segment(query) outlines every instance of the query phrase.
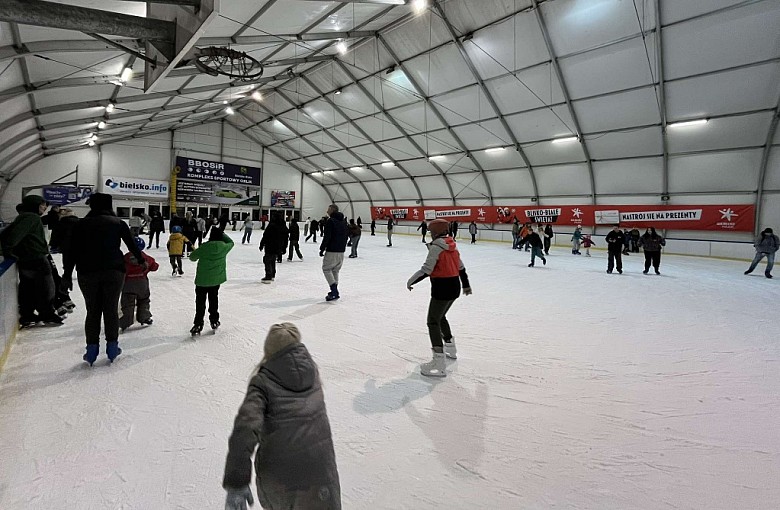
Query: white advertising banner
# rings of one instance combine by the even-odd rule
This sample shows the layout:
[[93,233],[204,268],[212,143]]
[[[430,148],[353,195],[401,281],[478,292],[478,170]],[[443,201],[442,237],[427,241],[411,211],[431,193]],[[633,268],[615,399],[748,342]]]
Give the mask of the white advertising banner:
[[170,186],[169,181],[152,180],[136,178],[109,176],[104,176],[102,187],[102,191],[109,194],[151,198],[160,199],[168,199]]

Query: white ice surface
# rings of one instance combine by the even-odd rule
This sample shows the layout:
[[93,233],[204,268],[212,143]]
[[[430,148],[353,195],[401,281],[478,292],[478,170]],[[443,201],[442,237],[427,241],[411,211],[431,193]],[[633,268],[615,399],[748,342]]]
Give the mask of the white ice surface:
[[527,268],[528,255],[499,244],[459,245],[475,292],[457,301],[449,315],[461,356],[443,381],[419,377],[417,363],[431,359],[425,321],[429,282],[423,282],[410,294],[405,281],[421,265],[426,251],[417,238],[396,236],[394,248],[386,248],[384,236],[363,236],[358,260],[345,259],[339,303],[323,303],[327,290],[314,244],[303,245],[305,261],[280,264],[275,284],[263,286],[257,231],[252,246],[236,245],[229,258],[229,282],[220,289],[222,329],[192,341],[188,334],[194,308],[194,264],[185,261],[185,277],[172,279],[164,250],[148,250],[162,265],[152,279],[153,327],[135,327],[120,337],[124,353],[112,367],[103,355],[91,370],[83,362],[83,306],[79,291],[72,294],[79,307],[63,327],[21,331],[0,380],[0,509],[223,509],[221,479],[228,435],[252,368],[259,359],[268,325],[285,320],[297,323],[321,370],[340,472],[344,509],[563,509],[771,509],[780,507],[780,320],[780,282],[764,279],[762,270],[747,278],[744,263],[668,256],[662,260],[662,276],[642,276],[638,254],[625,258],[626,274],[606,275],[604,252],[575,258],[564,248],[555,249],[546,267]]

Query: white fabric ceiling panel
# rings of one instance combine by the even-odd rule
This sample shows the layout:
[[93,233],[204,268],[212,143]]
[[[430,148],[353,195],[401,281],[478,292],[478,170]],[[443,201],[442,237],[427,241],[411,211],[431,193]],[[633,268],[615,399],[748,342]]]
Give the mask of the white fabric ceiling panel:
[[320,153],[315,149],[314,149],[308,144],[299,138],[294,138],[286,142],[287,147],[288,147],[296,152],[300,155],[306,157],[315,155]]
[[[90,129],[97,132],[97,122],[90,121],[90,119],[85,119],[83,122],[76,124],[53,129],[47,129],[42,133],[45,138],[49,138],[53,136],[57,136],[61,134],[73,131],[80,131]],[[116,128],[121,126],[123,124],[115,123],[109,124],[109,128]],[[136,118],[134,123],[138,124],[140,118]],[[33,129],[35,126],[33,123]]]
[[762,150],[753,150],[669,157],[669,190],[676,193],[694,191],[751,191],[756,189],[758,170],[762,155]]
[[407,70],[417,82],[422,84],[423,91],[427,96],[443,93],[475,82],[470,70],[454,44],[449,44],[433,52],[413,59],[405,64]]
[[[380,165],[373,165],[372,167],[374,171],[378,173],[381,178],[389,179],[396,178],[402,178],[406,176],[399,166],[395,166],[391,167],[387,167]],[[366,174],[373,179],[376,175]],[[405,164],[403,168],[406,168]]]
[[687,19],[699,15],[711,12],[718,9],[731,6],[739,3],[744,0],[688,0],[681,2],[661,2],[663,24],[667,24]]
[[462,124],[468,122],[474,122],[493,117],[494,113],[478,86],[474,85],[469,87],[438,96],[432,100],[446,122],[452,125]]
[[326,152],[338,149],[342,147],[336,143],[330,137],[319,131],[306,136],[304,138],[312,143],[319,149]]
[[574,107],[580,122],[581,129],[586,133],[592,133],[606,130],[623,128],[660,123],[659,105],[656,94],[653,88],[649,87],[644,89],[631,91],[593,99],[574,102]]
[[43,108],[65,104],[71,104],[83,102],[85,97],[93,98],[93,100],[103,100],[108,101],[114,89],[114,85],[96,85],[94,86],[88,86],[68,88],[38,90],[34,93],[37,107]]
[[97,75],[115,76],[118,78],[128,61],[129,56],[119,50],[110,51],[86,52],[48,53],[45,62],[40,58],[33,55],[24,57],[27,62],[28,71],[32,82],[38,82],[63,78],[86,77],[93,77]]
[[348,167],[346,168],[357,166],[361,164],[357,159],[346,151],[340,150],[328,154],[328,157],[336,161],[343,167]]
[[387,187],[383,182],[379,181],[372,181],[370,182],[365,182],[364,184],[368,190],[372,198],[376,202],[389,202],[393,199]]
[[356,183],[351,183],[349,184],[344,184],[344,188],[346,189],[353,201],[364,201],[369,199],[369,198],[364,189],[360,184]]
[[494,198],[504,197],[510,198],[513,197],[534,196],[533,182],[527,169],[514,169],[516,170],[489,172],[485,173],[489,179]]
[[515,113],[548,105],[563,103],[565,99],[557,77],[552,72],[552,67],[548,64],[529,69],[515,75],[505,76],[486,82],[488,89],[502,113],[507,114]]
[[[328,178],[329,178],[343,184],[348,183],[356,183],[356,179],[346,172],[342,171],[336,171],[328,174]],[[347,193],[350,189],[345,187]]]
[[[432,199],[442,199],[449,200],[450,205],[451,203],[450,194],[444,177],[436,174],[436,176],[422,177],[415,178],[423,197],[427,202],[429,197]],[[395,182],[404,182],[402,181],[392,181]]]
[[322,100],[318,100],[308,104],[304,107],[304,111],[313,118],[316,122],[325,127],[331,127],[335,124],[339,124],[344,122],[347,120],[338,113],[326,102]]
[[352,119],[354,119],[378,113],[378,109],[373,103],[358,87],[353,85],[344,88],[342,94],[334,96],[333,100],[344,113]]
[[151,108],[159,108],[163,106],[168,100],[164,98],[159,99],[154,99],[141,101],[123,102],[120,100],[119,104],[123,110],[130,111],[136,111],[143,110]]
[[13,45],[13,37],[10,29],[10,25],[4,22],[0,22],[0,46]]
[[[559,56],[611,42],[641,32],[637,19],[634,2],[623,0],[559,0],[552,2],[546,2],[540,6],[555,50]],[[648,29],[655,26],[652,2],[638,1],[640,18],[644,20],[644,28]]]
[[[764,184],[766,190],[780,190],[780,148],[773,148],[770,153],[768,161]],[[780,202],[780,200],[776,201]]]
[[305,135],[320,130],[319,126],[315,125],[308,117],[297,110],[292,111],[281,115],[277,117],[293,130],[301,135]]
[[375,37],[361,43],[359,47],[349,53],[340,59],[352,63],[351,70],[358,78],[387,68],[395,63],[384,47]]
[[468,0],[456,0],[443,3],[443,9],[446,16],[458,33],[467,33],[506,17],[519,10],[525,9],[531,6],[532,2],[528,0],[501,0],[490,2],[475,3]]
[[467,125],[453,128],[463,142],[469,150],[479,150],[494,147],[499,147],[511,144],[507,135],[499,121],[495,120],[481,123],[480,125]]
[[465,153],[448,156],[445,160],[435,162],[445,173],[471,172],[478,171],[475,164]]
[[1,63],[5,71],[0,74],[0,91],[2,91],[23,85],[24,81],[19,63],[22,60],[17,60],[15,64],[10,61]]
[[630,157],[634,156],[657,155],[663,153],[663,142],[660,126],[630,131],[608,133],[585,138],[592,159],[600,159]]
[[664,46],[667,50],[664,55],[665,77],[670,79],[778,57],[777,27],[780,26],[780,10],[774,1],[763,1],[667,28],[663,30]]
[[405,161],[401,164],[405,170],[414,176],[433,175],[440,175],[436,168],[426,159],[414,159],[416,160]]
[[[278,114],[294,108],[294,105],[292,104],[280,94],[271,94],[262,100],[262,107],[258,106],[252,106],[251,108],[256,109],[264,115],[267,115],[266,108],[275,114]],[[285,90],[285,95],[289,97],[293,100],[295,100],[296,93],[293,91]]]
[[290,138],[295,136],[286,126],[277,120],[273,120],[271,121],[262,123],[259,127],[267,131],[275,136],[280,139],[285,139]]
[[548,195],[560,195],[589,194],[591,190],[587,166],[584,164],[576,165],[563,165],[536,169],[535,174],[539,190],[541,196]]
[[561,69],[572,99],[580,98],[650,84],[656,81],[658,75],[655,67],[655,39],[652,34],[646,38],[648,44],[647,53],[641,38],[637,38],[604,48],[559,60]]
[[382,34],[388,44],[398,57],[402,61],[427,49],[451,40],[447,29],[438,17],[427,11],[425,14],[413,17],[397,29]]
[[[419,196],[413,183],[407,179],[400,180],[395,180],[387,181],[395,196],[398,200],[409,199],[418,199]],[[428,195],[426,191],[422,190],[423,197],[428,196],[435,196],[433,195]],[[376,183],[384,188],[384,184],[380,183]],[[385,194],[389,195],[389,192],[385,189]],[[375,202],[378,198],[374,198]],[[417,178],[419,180],[424,178]]]
[[453,137],[447,130],[442,130],[426,135],[418,135],[412,136],[412,139],[430,155],[439,154],[444,154],[462,150]]
[[330,129],[329,133],[339,140],[343,144],[349,146],[366,143],[366,141],[355,128],[350,125],[346,124]]
[[[39,116],[43,124],[48,124],[60,122],[64,122],[78,119],[82,119],[86,117],[95,117],[103,115],[105,113],[105,109],[101,107],[94,108],[90,108],[45,114]],[[4,109],[8,104],[8,103],[4,104]],[[26,98],[23,99],[26,103]]]
[[330,170],[334,169],[334,165],[331,161],[324,157],[320,155],[315,155],[305,159],[306,163],[312,167],[318,170]]
[[423,156],[409,141],[404,138],[399,139],[390,140],[379,143],[394,160],[402,160],[410,158],[414,158]]
[[414,93],[414,89],[405,74],[401,70],[397,70],[389,76],[383,73],[376,77],[372,77],[363,81],[362,84],[384,109],[388,109],[419,102],[421,99]]
[[[341,70],[337,66],[332,63],[328,63],[306,74],[306,76],[317,88],[323,92],[328,92],[344,85],[347,79]],[[305,83],[305,80],[295,80],[294,85],[289,85],[284,87],[285,93],[289,90],[295,90],[295,85],[301,83]],[[338,72],[339,79],[335,78]]]
[[525,142],[563,137],[574,136],[574,123],[566,106],[557,106],[550,108],[540,109],[529,112],[506,117],[507,122],[520,142]]
[[413,132],[419,132],[429,130],[435,130],[444,127],[428,106],[421,102],[394,110],[390,113],[396,121],[403,126],[408,128]]
[[[169,99],[170,101],[169,106],[184,103],[191,103],[197,101],[202,101],[206,102],[213,96],[215,92],[203,92],[199,93],[187,93],[181,96],[171,97]],[[117,108],[118,112],[121,108],[118,104]]]
[[[2,131],[2,137],[0,137],[0,145],[5,142],[26,131],[36,129],[36,123],[32,118],[15,124]],[[44,136],[48,136],[53,131],[48,130],[44,132]],[[70,130],[75,128],[66,128]]]
[[387,158],[380,152],[378,148],[373,145],[364,145],[353,148],[352,151],[369,164],[379,163],[387,161]]
[[585,161],[585,158],[581,143],[574,142],[554,144],[550,142],[540,142],[529,146],[524,146],[523,149],[529,160],[532,166],[541,165],[555,165],[563,163],[580,162]]
[[758,114],[733,117],[711,119],[706,125],[677,128],[671,128],[667,131],[668,149],[672,153],[764,145],[772,115],[771,111]]
[[596,189],[598,194],[633,193],[661,193],[663,177],[663,158],[643,158],[615,161],[594,162],[593,166]]
[[484,174],[471,172],[469,173],[458,174],[454,175],[448,174],[448,178],[451,184],[454,193],[457,199],[470,198],[486,198],[490,196],[483,175]]
[[[363,118],[355,121],[358,126],[375,141],[385,140],[391,138],[397,138],[404,135],[383,115],[379,114],[377,115]],[[350,132],[360,137],[360,144],[369,141],[364,139],[354,127],[346,125],[343,129],[349,128]]]
[[776,107],[780,89],[780,64],[773,63],[765,65],[721,73],[716,76],[708,76],[666,83],[666,101],[669,123],[675,120],[696,118]]
[[[299,0],[286,0],[282,2],[277,2],[251,26],[261,33],[295,33],[312,24],[332,9],[333,5],[328,2],[315,2]],[[258,1],[255,5],[258,9],[262,6]]]
[[483,151],[474,151],[473,156],[485,170],[520,168],[526,166],[519,152],[510,147],[503,151],[499,152],[486,153]]

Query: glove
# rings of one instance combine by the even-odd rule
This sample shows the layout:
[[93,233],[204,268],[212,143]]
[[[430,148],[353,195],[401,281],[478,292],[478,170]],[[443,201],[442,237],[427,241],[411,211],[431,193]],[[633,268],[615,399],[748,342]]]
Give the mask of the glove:
[[225,510],[247,510],[248,506],[252,506],[254,503],[253,495],[248,485],[240,489],[227,489],[227,495],[226,499]]
[[467,296],[472,294],[472,289],[469,287],[467,287],[463,289],[463,291],[464,295],[468,295]]
[[74,288],[73,287],[72,277],[63,275],[61,279],[61,284],[60,286],[63,291],[70,291]]
[[320,257],[324,257],[324,250],[320,250],[319,255]]
[[410,291],[414,290],[413,289],[413,286],[409,285],[407,285],[407,289]]

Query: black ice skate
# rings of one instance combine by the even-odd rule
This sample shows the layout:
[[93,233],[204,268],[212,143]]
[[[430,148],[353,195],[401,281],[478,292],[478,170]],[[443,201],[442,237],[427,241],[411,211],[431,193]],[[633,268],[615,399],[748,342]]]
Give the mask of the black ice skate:
[[212,321],[210,325],[212,330],[215,335],[217,330],[220,326],[222,324],[218,321]]
[[202,324],[196,324],[191,328],[190,333],[192,337],[193,337],[197,335],[199,336],[202,332],[203,326]]

